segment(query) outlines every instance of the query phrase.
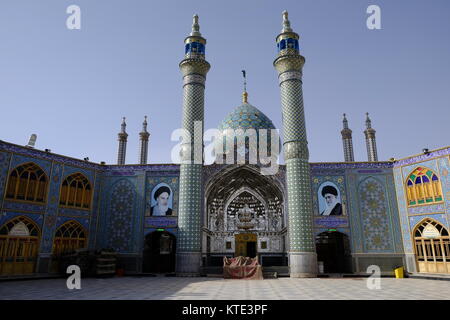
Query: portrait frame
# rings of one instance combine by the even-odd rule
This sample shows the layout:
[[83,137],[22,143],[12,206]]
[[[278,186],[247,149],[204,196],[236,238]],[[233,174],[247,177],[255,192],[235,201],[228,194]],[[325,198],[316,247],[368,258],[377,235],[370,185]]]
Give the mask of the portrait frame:
[[[148,201],[148,209],[146,212],[145,216],[150,217],[170,217],[175,216],[173,213],[174,196],[174,192],[171,186],[168,184],[164,182],[160,182],[153,187],[150,192],[150,197]],[[168,199],[168,209],[170,209],[172,213],[173,214],[157,216],[152,215],[152,208],[157,205],[157,201],[154,196],[155,196],[155,193],[162,187],[167,187],[170,191],[170,193]]]
[[[343,203],[342,198],[342,193],[339,186],[334,182],[332,181],[323,181],[319,186],[317,192],[318,210],[315,215],[326,217],[327,216],[331,216],[338,217],[345,216],[345,212]],[[332,187],[337,191],[336,202],[340,204],[340,214],[334,215],[323,215],[322,213],[328,209],[328,206],[325,199],[322,195],[322,190],[328,186]]]

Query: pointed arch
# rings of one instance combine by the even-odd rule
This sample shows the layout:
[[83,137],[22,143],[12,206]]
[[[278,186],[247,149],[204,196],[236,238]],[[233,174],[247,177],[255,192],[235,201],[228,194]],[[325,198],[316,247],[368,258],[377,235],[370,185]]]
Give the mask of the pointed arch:
[[266,211],[267,211],[267,203],[260,194],[256,191],[247,186],[244,186],[235,191],[226,199],[224,209],[225,207],[224,212],[227,212],[228,207],[231,202],[242,193],[246,192],[252,195],[263,204]]
[[449,230],[437,220],[428,217],[423,219],[418,223],[416,225],[413,230],[413,235],[415,247],[416,261],[419,272],[434,273],[450,273],[450,243]]
[[53,254],[58,255],[63,253],[72,252],[78,249],[87,248],[87,232],[85,228],[78,222],[74,220],[70,220],[61,225],[56,231],[53,244]]
[[35,268],[38,253],[40,236],[40,230],[36,223],[30,219],[24,216],[19,216],[11,219],[1,226],[0,227],[0,274],[6,275],[17,274],[26,274],[33,273]]
[[[252,198],[252,204],[249,203],[250,207],[255,206],[255,218],[262,223],[260,228],[274,229],[286,226],[285,205],[283,194],[283,186],[279,179],[276,175],[270,176],[263,175],[258,167],[249,165],[229,165],[221,168],[207,179],[205,185],[205,209],[206,213],[203,218],[204,225],[211,229],[222,230],[237,230],[233,223],[229,225],[229,222],[235,221],[237,211],[243,204],[242,202],[229,211],[230,205],[236,199],[245,194]],[[269,224],[270,220],[274,224]]]
[[35,222],[29,218],[22,216],[18,216],[8,221],[0,227],[0,236],[13,235],[17,235],[19,232],[18,226],[19,226],[22,233],[23,231],[24,236],[29,236],[38,237],[40,236],[40,232],[39,228]]
[[432,226],[436,229],[440,236],[449,236],[449,231],[442,224],[442,223],[432,218],[424,218],[414,226],[413,233],[414,237],[422,237],[427,236],[423,233],[432,228],[428,229],[427,228],[427,227]]
[[48,178],[43,169],[33,162],[22,164],[11,170],[8,179],[6,194],[5,198],[11,200],[15,200],[39,203],[45,203],[47,194],[48,184]]
[[440,180],[437,174],[432,170],[426,167],[420,166],[412,171],[408,176],[405,182],[406,193],[408,201],[408,206],[412,206],[429,204],[431,203],[442,202],[443,200],[442,188]]
[[89,180],[86,176],[81,173],[73,173],[65,178],[61,184],[60,195],[60,206],[83,209],[90,209],[91,205],[92,197],[93,193],[91,184]]

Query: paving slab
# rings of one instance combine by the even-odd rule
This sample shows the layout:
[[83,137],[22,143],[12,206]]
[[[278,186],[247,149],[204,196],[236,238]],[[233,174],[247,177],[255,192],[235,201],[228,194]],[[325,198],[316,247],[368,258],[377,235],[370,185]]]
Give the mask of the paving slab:
[[253,300],[298,300],[309,299],[354,300],[429,299],[450,300],[450,286],[448,281],[421,279],[408,279],[380,278],[381,289],[369,289],[367,285],[367,278],[341,278],[335,279],[323,278],[301,279],[284,278],[257,280],[237,280],[214,278],[144,277],[118,277],[106,279],[85,278],[81,280],[81,289],[68,290],[65,279],[48,279],[0,282],[0,300],[45,300],[49,299],[64,300],[107,300],[111,299],[138,300],[144,299],[149,300]]

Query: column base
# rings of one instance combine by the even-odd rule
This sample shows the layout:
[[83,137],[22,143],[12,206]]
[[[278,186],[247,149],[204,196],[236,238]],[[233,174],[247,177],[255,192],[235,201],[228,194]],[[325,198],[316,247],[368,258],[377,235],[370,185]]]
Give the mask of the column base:
[[201,258],[201,252],[185,252],[181,253],[176,253],[176,276],[185,277],[196,277],[200,276]]
[[415,254],[407,253],[405,253],[405,258],[406,270],[411,273],[415,273],[418,272],[417,267],[416,257]]
[[289,256],[290,278],[310,278],[317,277],[318,271],[317,258],[317,254],[314,252],[290,252]]

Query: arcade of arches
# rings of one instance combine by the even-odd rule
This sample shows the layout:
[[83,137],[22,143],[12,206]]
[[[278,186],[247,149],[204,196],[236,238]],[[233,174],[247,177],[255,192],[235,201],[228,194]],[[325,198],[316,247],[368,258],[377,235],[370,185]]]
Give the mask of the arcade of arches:
[[[26,217],[20,216],[7,222],[0,227],[0,275],[30,274],[35,272],[39,248],[40,239],[41,237],[39,228],[34,221]],[[58,255],[70,252],[87,247],[87,235],[85,230],[78,222],[71,220],[59,227],[56,231],[53,246],[53,254]],[[57,265],[53,264],[52,271],[57,271]]]
[[[45,203],[47,198],[48,178],[42,169],[37,165],[33,163],[25,163],[11,170],[9,175],[6,194],[5,198],[9,200],[18,201],[22,201],[38,203]],[[75,173],[66,177],[61,184],[60,193],[60,198],[59,202],[60,206],[82,209],[90,209],[92,198],[92,189],[91,184],[87,178],[82,173]]]

